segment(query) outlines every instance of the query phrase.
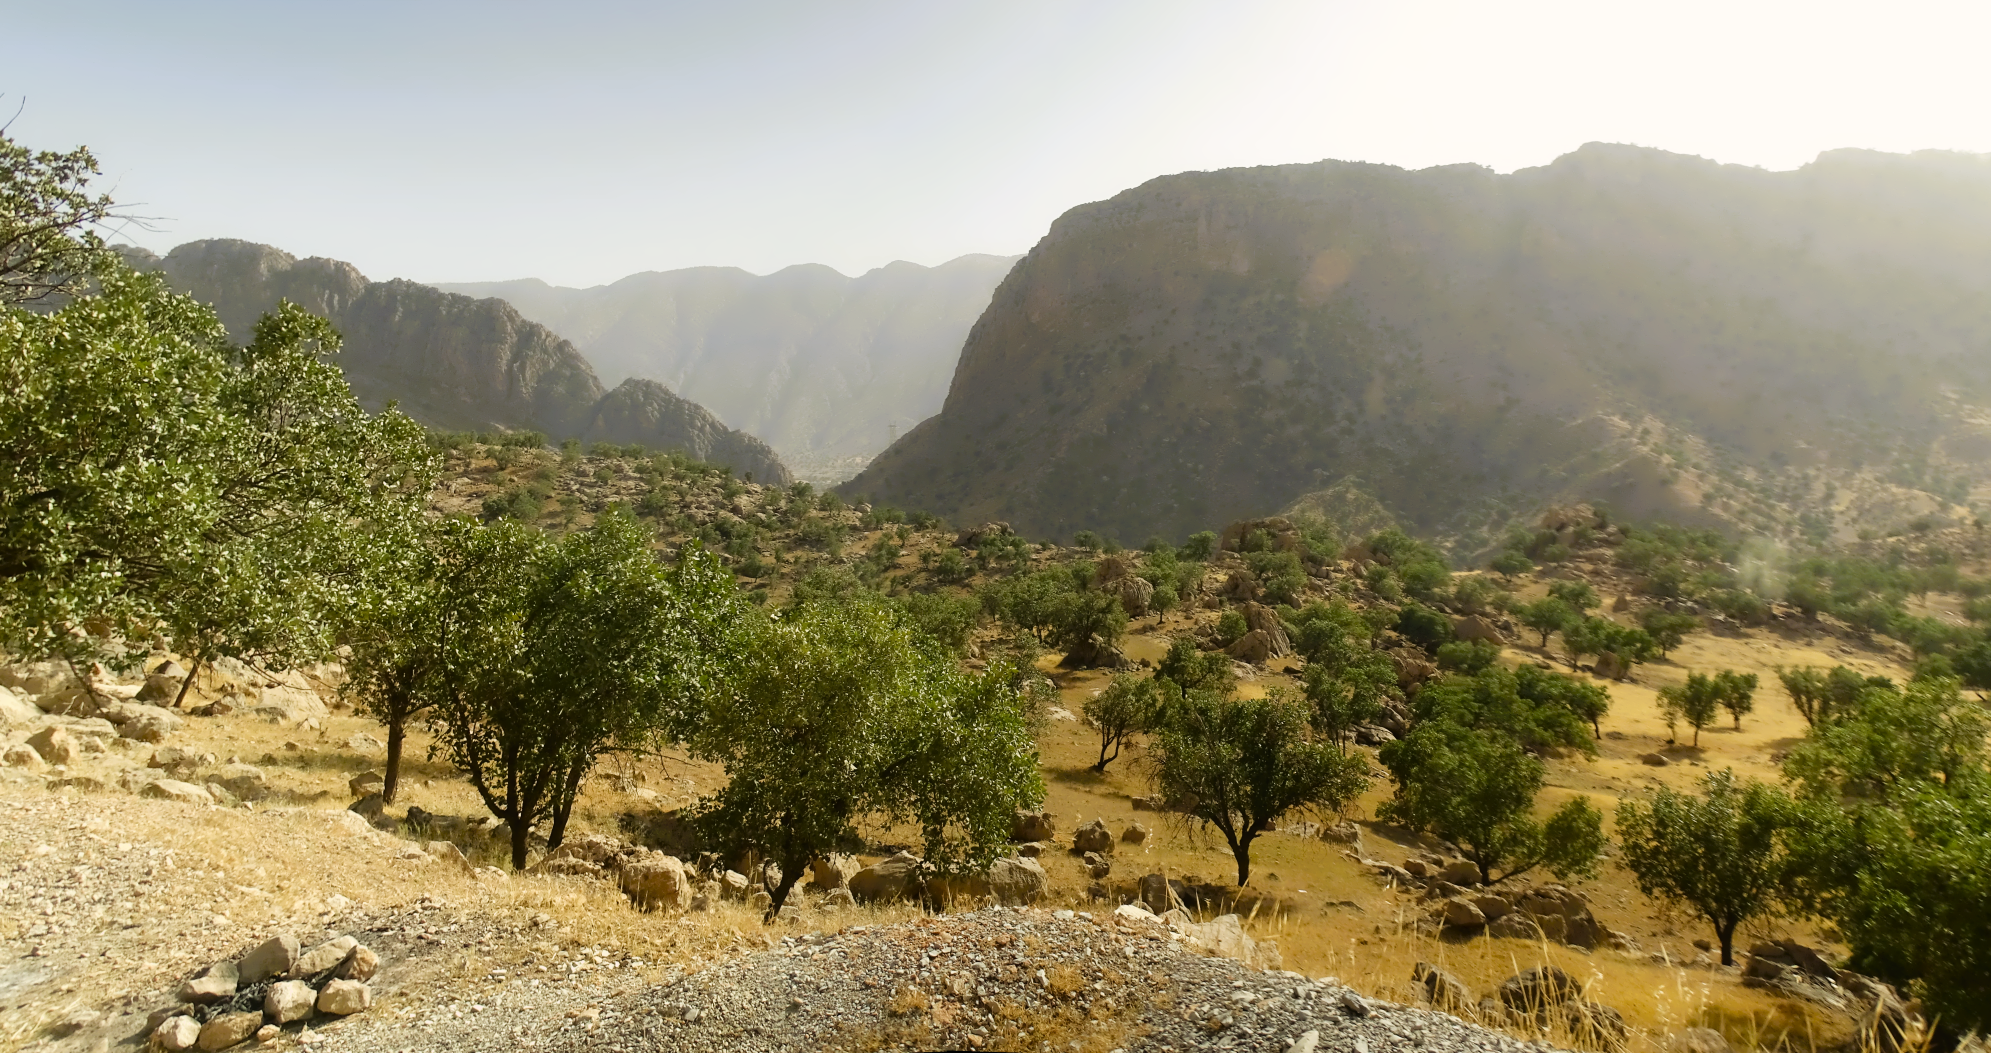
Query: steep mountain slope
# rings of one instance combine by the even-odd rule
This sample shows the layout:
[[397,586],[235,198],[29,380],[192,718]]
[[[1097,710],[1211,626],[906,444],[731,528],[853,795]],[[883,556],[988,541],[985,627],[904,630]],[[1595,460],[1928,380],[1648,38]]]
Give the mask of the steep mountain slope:
[[1016,257],[969,255],[932,268],[899,261],[852,279],[820,264],[796,266],[762,277],[734,268],[709,267],[637,274],[605,286],[583,289],[554,287],[535,279],[490,283],[442,284],[437,288],[479,297],[501,297],[529,317],[571,340],[608,381],[634,376],[655,380],[711,409],[728,424],[763,437],[807,478],[845,479],[887,444],[890,425],[904,430],[939,409],[965,334]]
[[1991,160],[1967,155],[1834,152],[1795,172],[1770,173],[1650,150],[1593,143],[1544,167],[1502,176],[1470,164],[1419,171],[1343,162],[1173,175],[1066,213],[1007,277],[969,336],[943,410],[899,441],[845,489],[969,522],[1002,518],[1033,534],[1061,536],[1086,527],[1132,540],[1278,509],[1342,481],[1379,498],[1396,519],[1470,549],[1545,500],[1606,499],[1626,514],[1724,521],[1761,533],[1825,535],[1908,515],[1953,512],[1985,483],[1991,342]]
[[160,267],[170,283],[213,305],[232,334],[246,341],[257,317],[284,298],[331,319],[346,341],[337,359],[360,398],[374,407],[396,399],[408,413],[433,426],[455,429],[518,428],[541,430],[556,440],[569,437],[681,450],[700,460],[725,464],[767,482],[787,481],[788,473],[772,449],[754,437],[729,429],[701,407],[651,383],[629,382],[606,394],[592,369],[573,345],[498,299],[474,299],[403,280],[372,282],[348,263],[320,258],[300,260],[270,246],[224,239],[181,244],[162,259],[132,256],[138,265]]

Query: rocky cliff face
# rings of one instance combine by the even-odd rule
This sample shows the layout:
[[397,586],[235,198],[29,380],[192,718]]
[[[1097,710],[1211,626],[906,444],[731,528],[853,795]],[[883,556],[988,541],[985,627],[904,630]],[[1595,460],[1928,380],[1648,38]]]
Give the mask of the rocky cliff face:
[[1971,156],[1830,153],[1798,172],[1770,173],[1642,149],[1592,144],[1545,167],[1502,176],[1472,165],[1422,170],[1339,162],[1169,176],[1066,214],[1006,278],[968,337],[942,412],[904,437],[844,489],[971,523],[999,518],[1039,536],[1097,529],[1132,542],[1280,509],[1302,494],[1345,483],[1375,496],[1405,525],[1474,543],[1546,499],[1603,498],[1628,514],[1722,521],[1769,534],[1844,530],[1854,490],[1893,510],[1958,511],[1983,490],[1991,342],[1991,162]]
[[725,427],[702,408],[652,383],[605,393],[591,366],[571,344],[499,299],[474,299],[403,280],[372,282],[348,263],[318,258],[300,260],[272,247],[237,240],[208,240],[178,246],[162,260],[133,255],[135,264],[161,268],[170,283],[213,305],[235,339],[247,340],[257,318],[284,298],[331,319],[345,340],[337,360],[363,402],[378,407],[393,399],[414,417],[438,428],[483,430],[495,427],[540,430],[555,439],[578,437],[681,450],[699,459],[722,463],[769,483],[788,482],[788,472],[763,442]]
[[887,444],[890,427],[904,431],[939,409],[966,333],[1015,257],[969,255],[932,268],[899,261],[852,279],[819,264],[796,266],[762,277],[734,268],[708,267],[638,274],[605,286],[586,289],[556,288],[535,280],[438,286],[448,291],[504,298],[523,314],[572,340],[609,382],[630,376],[656,380],[713,411],[721,420],[766,439],[806,476],[820,481],[847,478]]

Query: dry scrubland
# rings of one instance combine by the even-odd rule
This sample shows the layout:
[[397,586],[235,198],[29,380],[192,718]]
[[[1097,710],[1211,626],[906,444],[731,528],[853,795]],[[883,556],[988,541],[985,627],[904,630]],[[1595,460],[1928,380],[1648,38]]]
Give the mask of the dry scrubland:
[[[8,771],[1,791],[11,928],[0,928],[15,964],[0,974],[1,1035],[15,1047],[88,1048],[127,1041],[199,967],[286,931],[306,942],[350,932],[383,954],[373,1010],[289,1029],[276,1041],[326,1048],[455,1048],[481,1041],[531,1045],[631,1019],[623,1001],[770,951],[794,955],[808,932],[898,944],[917,935],[925,909],[904,903],[827,911],[808,889],[800,915],[767,928],[745,903],[728,899],[686,914],[639,911],[607,881],[507,872],[502,840],[456,832],[464,865],[422,847],[450,829],[394,824],[411,807],[445,817],[484,814],[472,788],[428,757],[424,733],[410,734],[400,797],[378,831],[349,819],[353,778],[382,764],[381,727],[342,705],[333,665],[313,671],[329,713],[303,721],[273,721],[249,712],[189,717],[164,743],[199,758],[195,784],[235,760],[259,768],[269,795],[246,806],[212,807],[140,799],[119,788],[161,748],[122,738],[56,772]],[[1574,884],[1602,926],[1628,939],[1615,949],[1437,931],[1417,890],[1396,888],[1356,858],[1402,864],[1435,846],[1368,818],[1389,790],[1382,775],[1348,813],[1363,823],[1359,846],[1319,839],[1301,820],[1256,842],[1251,884],[1232,888],[1233,862],[1221,839],[1180,816],[1135,808],[1150,791],[1148,757],[1139,738],[1101,775],[1097,733],[1074,715],[1111,680],[1110,670],[1062,668],[1055,653],[1035,663],[1058,694],[1037,736],[1058,841],[1038,857],[1049,878],[1039,909],[1106,913],[1139,896],[1138,879],[1159,872],[1209,893],[1191,909],[1203,921],[1234,912],[1251,938],[1276,944],[1283,968],[1306,977],[1334,977],[1376,1000],[1419,1004],[1418,962],[1446,969],[1482,997],[1527,968],[1557,966],[1587,986],[1584,997],[1622,1012],[1631,1049],[1674,1049],[1686,1028],[1713,1028],[1738,1050],[1825,1050],[1856,1038],[1851,1017],[1786,993],[1745,986],[1738,970],[1711,963],[1705,923],[1644,899],[1625,870],[1607,857],[1596,880]],[[473,512],[539,481],[536,516],[547,528],[582,528],[610,501],[649,506],[665,550],[702,533],[736,565],[763,556],[765,602],[780,604],[812,569],[849,568],[868,557],[877,588],[965,592],[994,574],[971,565],[943,585],[937,557],[957,547],[952,531],[885,523],[835,504],[795,512],[778,491],[628,458],[471,450],[456,453],[434,503],[443,513]],[[1777,667],[1844,664],[1873,675],[1906,676],[1906,650],[1823,621],[1783,618],[1766,627],[1695,632],[1671,654],[1608,686],[1612,702],[1596,757],[1555,756],[1539,808],[1585,793],[1609,816],[1615,801],[1659,784],[1687,790],[1711,767],[1769,780],[1805,727],[1776,684]],[[970,1034],[991,1048],[1110,1048],[1139,1039],[1134,999],[1020,1008],[970,1032],[949,1030],[959,1006],[910,982],[883,1005],[875,1028],[843,1028],[832,1045],[916,1045]],[[640,838],[650,821],[722,785],[723,772],[668,753],[607,759],[588,784],[568,833]],[[1704,730],[1699,751],[1669,744],[1655,692],[1697,670],[1757,672],[1765,685],[1739,731],[1722,721]],[[1194,605],[1134,620],[1119,648],[1132,666],[1156,664],[1174,637],[1209,635],[1236,555],[1218,552]],[[1140,844],[1118,841],[1103,881],[1068,849],[1075,827],[1099,818],[1116,836],[1137,822],[1150,832]],[[1625,586],[1608,566],[1580,560],[1514,580],[1516,601],[1540,597],[1557,576],[1590,579],[1610,604]],[[1238,668],[1243,695],[1297,685],[1298,660],[1282,658]],[[1784,937],[1836,953],[1832,933],[1790,920],[1746,926],[1736,943]],[[919,841],[916,830],[871,829],[866,864]],[[243,689],[210,669],[196,678],[189,711]],[[1595,1046],[1597,1036],[1492,1021],[1516,1036]],[[1568,663],[1525,643],[1507,644],[1502,662]],[[1089,554],[1037,545],[1027,566],[1055,566]],[[969,642],[970,665],[1004,640],[987,625]],[[1372,603],[1344,560],[1339,594]],[[1956,600],[1937,594],[1923,608],[1955,617]]]

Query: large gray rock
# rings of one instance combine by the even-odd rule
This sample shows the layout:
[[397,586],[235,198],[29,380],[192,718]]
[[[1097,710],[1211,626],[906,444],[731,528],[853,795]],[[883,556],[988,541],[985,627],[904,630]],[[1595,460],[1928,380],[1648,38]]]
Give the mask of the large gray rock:
[[40,708],[18,694],[10,687],[0,686],[0,727],[24,725],[38,720],[44,715]]
[[620,868],[620,887],[636,906],[643,909],[685,910],[689,908],[693,894],[692,876],[677,858],[660,853],[653,853],[639,859],[623,862]]
[[811,886],[824,891],[845,887],[850,877],[863,868],[855,858],[839,853],[833,853],[826,857],[819,857],[811,862],[809,879]]
[[990,889],[997,901],[1005,905],[1026,905],[1034,903],[1042,897],[1047,887],[1047,875],[1043,868],[1033,859],[1014,857],[996,860],[988,875]]
[[352,935],[344,935],[317,945],[301,952],[286,974],[292,980],[306,979],[331,970],[343,963],[358,945],[358,941]]
[[22,742],[9,747],[0,756],[0,763],[7,767],[25,768],[31,770],[38,770],[46,766],[38,751]]
[[159,704],[169,704],[179,697],[184,681],[184,674],[176,675],[156,672],[148,675],[135,697],[135,701]]
[[1537,1014],[1581,997],[1583,986],[1567,973],[1556,966],[1542,966],[1527,970],[1503,981],[1495,993],[1501,1003],[1511,1010],[1528,1014]]
[[1446,899],[1443,903],[1439,913],[1444,924],[1451,928],[1474,929],[1487,925],[1487,918],[1474,903],[1457,896]]
[[154,707],[145,707],[143,711],[133,715],[118,728],[120,737],[136,741],[158,744],[183,726],[182,720],[166,710]]
[[1072,852],[1082,854],[1088,852],[1110,855],[1113,851],[1115,841],[1112,833],[1105,823],[1102,817],[1080,827],[1075,831],[1072,846]]
[[236,964],[230,960],[211,965],[199,975],[183,984],[179,993],[181,1001],[202,1004],[212,1004],[228,1000],[234,996],[238,988],[239,976]]
[[1447,1012],[1461,1013],[1475,1004],[1470,988],[1456,976],[1442,969],[1424,962],[1418,962],[1413,968],[1413,980],[1421,986],[1425,999],[1435,1007]]
[[320,990],[316,1006],[319,1011],[335,1015],[348,1015],[359,1012],[369,1007],[371,1003],[371,989],[364,983],[353,980],[336,979],[329,982]]
[[909,852],[902,851],[887,859],[860,870],[849,879],[848,888],[859,903],[887,902],[905,897],[915,891],[918,873],[923,861]]
[[241,801],[256,801],[268,796],[269,791],[266,778],[261,770],[251,765],[237,763],[224,766],[211,777],[211,781],[219,784],[233,796]]
[[1055,816],[1047,811],[1027,811],[1019,809],[1016,813],[1012,826],[1011,840],[1015,842],[1035,842],[1055,840]]
[[151,1032],[151,1042],[158,1049],[167,1053],[179,1053],[196,1048],[202,1029],[201,1024],[191,1016],[178,1015],[168,1017]]

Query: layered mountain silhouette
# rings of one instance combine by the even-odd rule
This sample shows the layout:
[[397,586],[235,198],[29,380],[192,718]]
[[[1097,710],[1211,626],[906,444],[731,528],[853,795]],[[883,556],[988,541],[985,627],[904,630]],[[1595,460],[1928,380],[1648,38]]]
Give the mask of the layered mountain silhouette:
[[931,268],[900,261],[853,278],[821,265],[798,265],[761,277],[736,268],[706,267],[636,274],[604,286],[582,289],[555,287],[538,280],[438,285],[443,290],[479,297],[501,297],[528,317],[571,340],[610,384],[629,376],[656,380],[711,409],[722,421],[768,440],[804,477],[846,479],[888,444],[891,428],[903,432],[939,409],[964,338],[1015,258],[971,254]]
[[1984,495],[1991,441],[1991,159],[1964,154],[1831,151],[1798,171],[1770,172],[1641,148],[1590,144],[1543,167],[1502,175],[1472,164],[1417,170],[1338,161],[1168,176],[1066,213],[1006,277],[968,336],[942,410],[884,452],[844,490],[969,523],[1001,519],[1040,537],[1093,529],[1132,542],[1282,509],[1322,490],[1375,496],[1396,520],[1470,550],[1549,500],[1602,499],[1626,515],[1721,522],[1768,535],[1846,533],[1913,515],[1960,516]]
[[234,339],[247,340],[256,319],[285,298],[330,319],[345,339],[337,360],[361,401],[376,408],[393,399],[414,418],[438,428],[483,430],[496,427],[542,431],[556,441],[569,437],[679,451],[770,483],[788,483],[791,475],[767,443],[725,425],[710,412],[654,381],[630,378],[608,393],[575,346],[498,299],[475,299],[403,280],[371,282],[349,263],[320,258],[298,259],[271,246],[220,238],[183,244],[162,259],[142,251],[127,253],[136,266],[160,268],[171,285],[213,305]]

